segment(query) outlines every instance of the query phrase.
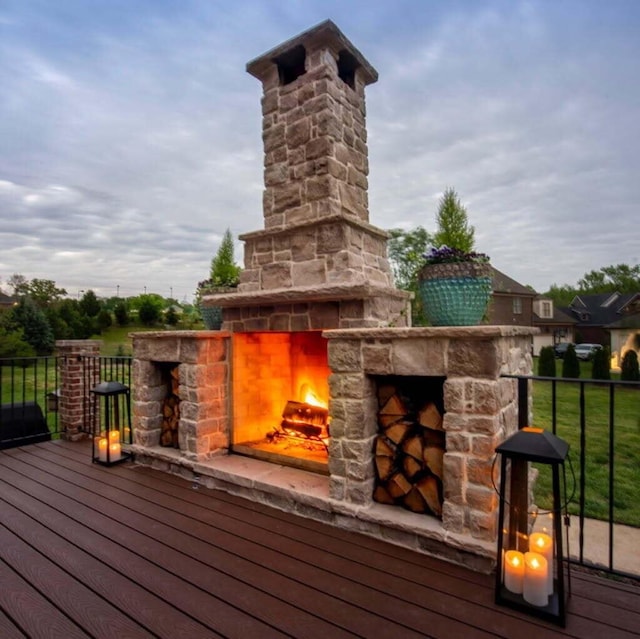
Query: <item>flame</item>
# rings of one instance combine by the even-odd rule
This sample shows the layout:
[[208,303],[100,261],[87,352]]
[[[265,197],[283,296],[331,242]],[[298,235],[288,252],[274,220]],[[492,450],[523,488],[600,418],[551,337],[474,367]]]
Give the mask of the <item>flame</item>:
[[312,389],[308,383],[304,383],[301,387],[300,392],[301,401],[310,405],[324,408],[328,408],[326,402],[321,401]]

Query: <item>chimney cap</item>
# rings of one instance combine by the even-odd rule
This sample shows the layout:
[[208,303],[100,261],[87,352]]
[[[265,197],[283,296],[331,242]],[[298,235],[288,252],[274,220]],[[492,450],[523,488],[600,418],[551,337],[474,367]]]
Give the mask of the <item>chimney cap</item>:
[[366,85],[376,82],[378,78],[378,73],[350,41],[332,21],[328,19],[286,41],[247,63],[246,68],[247,72],[260,80],[264,79],[271,67],[275,63],[275,59],[298,45],[302,45],[309,50],[314,50],[327,44],[336,54],[343,50],[347,51],[355,58],[359,65],[360,76]]

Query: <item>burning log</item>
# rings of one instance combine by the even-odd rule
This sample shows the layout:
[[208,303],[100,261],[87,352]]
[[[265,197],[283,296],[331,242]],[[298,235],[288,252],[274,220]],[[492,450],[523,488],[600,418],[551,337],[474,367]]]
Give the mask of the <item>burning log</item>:
[[442,415],[433,401],[424,402],[416,409],[396,390],[392,393],[390,385],[385,385],[382,398],[379,394],[380,410],[378,414],[379,433],[375,442],[375,459],[376,481],[373,498],[377,502],[387,504],[398,504],[416,513],[431,513],[438,517],[442,517],[443,489],[442,483],[445,446],[445,435],[442,425]]
[[329,436],[328,409],[323,407],[301,402],[289,400],[286,404],[279,427],[267,435],[268,440],[274,440],[280,437],[287,437],[307,440],[320,443],[327,449]]

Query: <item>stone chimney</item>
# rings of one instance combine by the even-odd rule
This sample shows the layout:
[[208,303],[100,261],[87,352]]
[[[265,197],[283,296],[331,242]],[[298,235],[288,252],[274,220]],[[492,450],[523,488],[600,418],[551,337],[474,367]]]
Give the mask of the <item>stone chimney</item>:
[[[248,63],[247,71],[263,83],[264,196],[263,201],[264,229],[239,236],[245,243],[245,264],[237,294],[205,297],[207,305],[223,305],[223,328],[236,331],[255,330],[298,330],[360,327],[407,326],[408,294],[394,288],[387,253],[387,233],[369,223],[368,196],[368,154],[365,115],[365,86],[377,81],[377,72],[332,22],[327,20]],[[282,304],[294,304],[296,309],[272,306]]]

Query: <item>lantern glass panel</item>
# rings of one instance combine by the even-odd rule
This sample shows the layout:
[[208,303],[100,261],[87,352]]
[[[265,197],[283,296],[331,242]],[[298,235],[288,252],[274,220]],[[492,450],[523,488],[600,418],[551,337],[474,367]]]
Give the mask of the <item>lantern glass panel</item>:
[[[495,596],[496,602],[564,626],[566,610],[565,573],[569,566],[563,555],[562,521],[563,491],[566,482],[560,483],[561,472],[564,481],[564,462],[569,450],[566,442],[543,430],[524,428],[495,449],[501,456],[500,471],[498,540]],[[550,512],[535,515],[531,511],[530,462],[549,466],[552,479],[553,507]]]
[[130,394],[129,387],[119,382],[102,382],[90,391],[93,397],[92,408],[93,425],[92,432],[92,461],[98,463],[109,466],[130,459],[133,455],[122,445],[130,445],[132,441],[130,401]]

